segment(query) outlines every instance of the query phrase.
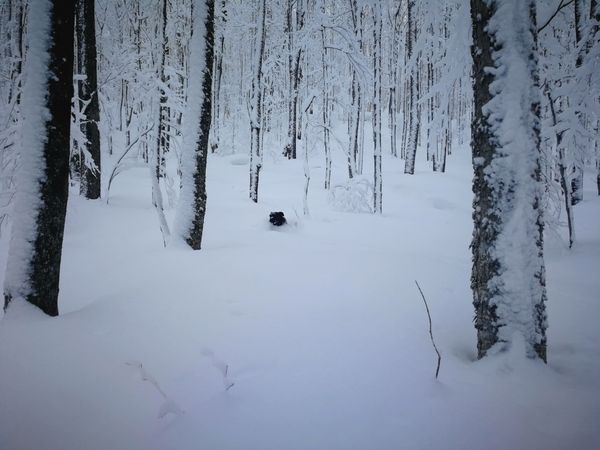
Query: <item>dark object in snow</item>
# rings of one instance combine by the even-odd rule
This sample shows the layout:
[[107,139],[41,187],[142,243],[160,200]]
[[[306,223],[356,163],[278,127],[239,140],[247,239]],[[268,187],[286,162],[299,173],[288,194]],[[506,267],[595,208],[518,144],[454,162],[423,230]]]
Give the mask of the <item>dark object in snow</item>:
[[283,212],[279,211],[280,212],[271,212],[270,215],[269,221],[272,225],[277,226],[281,226],[285,224],[287,222]]

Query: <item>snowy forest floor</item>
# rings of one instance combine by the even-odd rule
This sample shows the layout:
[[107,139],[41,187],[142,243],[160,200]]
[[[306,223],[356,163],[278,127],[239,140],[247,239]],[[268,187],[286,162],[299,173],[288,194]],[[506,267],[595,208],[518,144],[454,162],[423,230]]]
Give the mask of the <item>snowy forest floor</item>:
[[[139,449],[268,450],[528,449],[600,449],[600,328],[597,323],[600,313],[600,198],[596,196],[589,175],[583,203],[575,207],[578,241],[571,252],[555,230],[546,232],[549,330],[548,365],[522,358],[522,349],[476,362],[470,285],[471,187],[472,172],[468,151],[450,156],[447,174],[433,174],[421,160],[416,176],[404,176],[402,161],[385,158],[383,216],[334,212],[321,188],[323,170],[313,165],[308,216],[302,214],[303,182],[302,161],[278,161],[266,156],[257,206],[247,200],[248,168],[239,157],[210,157],[208,172],[208,210],[202,251],[194,252],[177,246],[164,249],[150,195],[148,169],[133,169],[116,179],[109,203],[84,201],[71,196],[62,268],[60,318],[49,318],[25,303],[14,303],[0,324],[0,450]],[[434,379],[436,360],[429,338],[427,316],[414,280],[421,284],[431,309],[434,335],[443,357],[439,380]],[[291,223],[278,230],[268,225],[268,212],[283,210]],[[0,273],[4,273],[8,239],[1,239]],[[345,170],[341,161],[333,170],[341,179]]]

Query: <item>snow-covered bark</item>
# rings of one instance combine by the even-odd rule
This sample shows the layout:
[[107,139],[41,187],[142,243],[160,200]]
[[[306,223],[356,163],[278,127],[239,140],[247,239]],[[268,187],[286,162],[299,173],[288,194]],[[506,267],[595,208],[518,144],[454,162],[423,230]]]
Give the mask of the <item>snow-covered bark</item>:
[[257,17],[257,30],[255,38],[255,58],[253,70],[252,99],[250,114],[250,127],[251,131],[250,146],[250,177],[249,194],[250,198],[254,203],[258,202],[258,192],[260,172],[262,165],[262,148],[261,144],[262,116],[262,93],[263,61],[265,49],[266,31],[266,0],[258,0],[259,5]]
[[0,35],[2,39],[0,43],[0,54],[3,59],[4,63],[0,65],[0,235],[9,218],[15,193],[16,175],[18,163],[20,142],[19,143],[20,129],[22,124],[21,105],[21,97],[23,85],[23,61],[26,50],[26,6],[23,0],[14,0],[0,5]]
[[382,141],[381,134],[382,128],[381,124],[382,120],[382,29],[383,16],[381,0],[376,2],[373,8],[373,67],[374,77],[373,108],[372,117],[373,121],[374,163],[374,198],[373,209],[375,213],[382,213]]
[[184,141],[181,160],[182,181],[176,220],[176,234],[195,250],[200,249],[202,237],[206,204],[206,167],[209,143],[209,133],[211,121],[211,92],[213,68],[214,16],[214,0],[196,0],[193,5],[193,32],[190,44],[191,48],[190,65],[190,78],[188,86],[188,109],[184,117]]
[[73,90],[73,74],[74,0],[38,0],[30,3],[28,14],[28,52],[24,68],[25,82],[22,98],[23,130],[21,137],[22,147],[21,162],[4,291],[5,307],[14,298],[24,298],[50,315],[58,315],[58,295],[61,257],[68,191],[70,127],[70,109]]
[[99,125],[99,107],[97,77],[97,62],[95,16],[95,0],[76,0],[77,13],[76,18],[78,81],[78,94],[79,112],[85,117],[81,127],[83,135],[83,142],[78,143],[81,150],[81,165],[80,192],[87,199],[98,199],[101,195],[101,151]]
[[405,53],[405,112],[404,116],[405,124],[403,141],[404,145],[403,154],[405,157],[405,164],[404,173],[409,174],[414,174],[419,130],[419,118],[417,110],[416,87],[416,64],[414,48],[414,43],[416,36],[416,28],[414,15],[415,5],[415,0],[407,0],[407,15]]
[[546,360],[546,296],[543,251],[543,220],[541,200],[542,190],[540,179],[540,92],[538,78],[536,13],[534,0],[471,0],[473,28],[473,63],[475,108],[472,126],[472,144],[474,173],[474,228],[472,245],[473,257],[472,285],[476,315],[475,321],[478,337],[478,356],[483,357],[495,346],[506,349],[520,334],[525,342],[527,355]]

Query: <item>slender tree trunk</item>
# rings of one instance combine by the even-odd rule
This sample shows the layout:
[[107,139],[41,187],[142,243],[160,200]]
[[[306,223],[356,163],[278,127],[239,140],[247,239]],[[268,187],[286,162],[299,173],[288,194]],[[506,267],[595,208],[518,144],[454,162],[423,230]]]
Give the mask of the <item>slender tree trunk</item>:
[[165,70],[166,58],[168,51],[168,38],[166,32],[166,28],[168,17],[168,0],[163,0],[162,5],[161,35],[162,41],[160,56],[160,65],[159,69],[161,82],[161,86],[159,90],[160,96],[157,121],[159,124],[156,137],[156,142],[153,161],[151,162],[152,192],[152,200],[158,215],[159,223],[164,245],[166,246],[170,235],[170,230],[164,212],[164,204],[162,191],[160,185],[160,180],[164,177],[165,161],[165,154],[168,148],[168,133],[167,129],[168,115],[167,102],[168,98],[165,89],[167,79]]
[[[583,10],[582,0],[574,0],[574,14],[575,42],[577,51],[576,55],[576,70],[580,69],[583,63],[583,58],[584,52],[582,48],[582,31],[583,33],[582,14]],[[580,157],[575,157],[572,169],[571,182],[571,201],[572,205],[576,205],[583,200],[583,162]],[[583,122],[584,118],[578,104],[575,111],[578,121]]]
[[[332,165],[330,143],[330,135],[329,100],[329,91],[330,93],[329,81],[328,54],[325,31],[323,27],[321,30],[322,46],[322,74],[323,78],[322,83],[322,110],[323,132],[323,141],[325,153],[325,172],[324,187],[327,191],[331,186],[331,175]],[[323,9],[322,14],[326,13]]]
[[212,153],[217,152],[220,145],[221,106],[220,103],[221,85],[223,70],[223,59],[225,47],[224,46],[225,41],[224,30],[227,19],[226,0],[221,0],[216,22],[219,26],[215,32],[217,45],[214,52],[213,74],[212,78],[213,82],[212,93],[212,113],[211,140],[210,148]]
[[[288,101],[288,142],[285,147],[284,154],[289,159],[296,159],[297,155],[297,142],[301,137],[301,127],[299,113],[299,92],[302,75],[301,71],[302,53],[302,47],[298,45],[294,33],[302,30],[304,23],[304,12],[302,0],[298,0],[294,2],[290,1],[287,4],[286,28],[288,37],[288,63],[290,70],[290,77],[291,96]],[[294,31],[293,11],[294,3],[296,10],[295,14],[296,18],[295,30]]]
[[262,118],[262,67],[265,49],[266,31],[266,0],[258,0],[259,4],[259,10],[257,18],[260,26],[257,27],[254,74],[252,89],[253,97],[251,124],[250,174],[250,184],[249,195],[251,200],[256,203],[258,202],[258,192],[260,172],[262,165],[261,130]]
[[77,0],[77,44],[78,48],[77,59],[81,70],[79,74],[86,77],[79,82],[79,95],[85,120],[81,128],[86,140],[86,143],[80,143],[84,148],[81,170],[80,191],[81,195],[89,199],[98,199],[101,195],[101,151],[99,127],[99,108],[97,78],[97,60],[95,14],[95,0]]
[[407,174],[414,174],[416,154],[418,142],[418,136],[419,132],[418,125],[419,118],[417,112],[415,97],[415,75],[417,65],[413,58],[413,51],[415,35],[414,27],[414,0],[408,0],[407,5],[407,22],[406,51],[408,66],[408,82],[407,105],[408,115],[407,122],[406,159],[404,172]]
[[[567,219],[569,236],[569,248],[572,248],[575,241],[574,217],[573,206],[571,199],[571,186],[567,177],[567,171],[568,169],[566,165],[563,143],[563,137],[564,131],[556,132],[556,142],[558,158],[558,165],[561,187],[563,192],[563,196],[565,204],[565,210],[567,215]],[[558,124],[557,114],[555,110],[554,101],[548,89],[547,91],[547,95],[554,127],[556,128]]]
[[13,298],[20,297],[41,308],[47,315],[58,316],[58,300],[61,258],[68,192],[71,101],[73,94],[74,25],[75,9],[74,0],[55,0],[51,2],[32,2],[29,6],[29,16],[37,31],[30,36],[29,47],[30,56],[26,70],[29,75],[24,93],[23,104],[27,111],[21,165],[20,190],[16,209],[4,290],[5,308]]
[[373,56],[374,78],[373,109],[373,130],[374,152],[374,212],[381,214],[382,210],[382,141],[381,136],[382,98],[382,24],[383,20],[381,0],[378,1],[373,8]]

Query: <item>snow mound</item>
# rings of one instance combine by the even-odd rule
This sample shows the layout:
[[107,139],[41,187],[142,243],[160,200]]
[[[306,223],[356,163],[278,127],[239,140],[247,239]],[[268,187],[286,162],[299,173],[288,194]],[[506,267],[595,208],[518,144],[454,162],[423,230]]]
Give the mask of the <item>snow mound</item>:
[[231,165],[240,166],[246,165],[249,164],[249,158],[247,154],[235,154],[233,155],[232,155],[228,158]]
[[358,179],[354,178],[343,184],[336,185],[332,187],[329,197],[329,203],[333,210],[340,212],[363,213],[372,213],[373,185],[371,182],[365,179]]

